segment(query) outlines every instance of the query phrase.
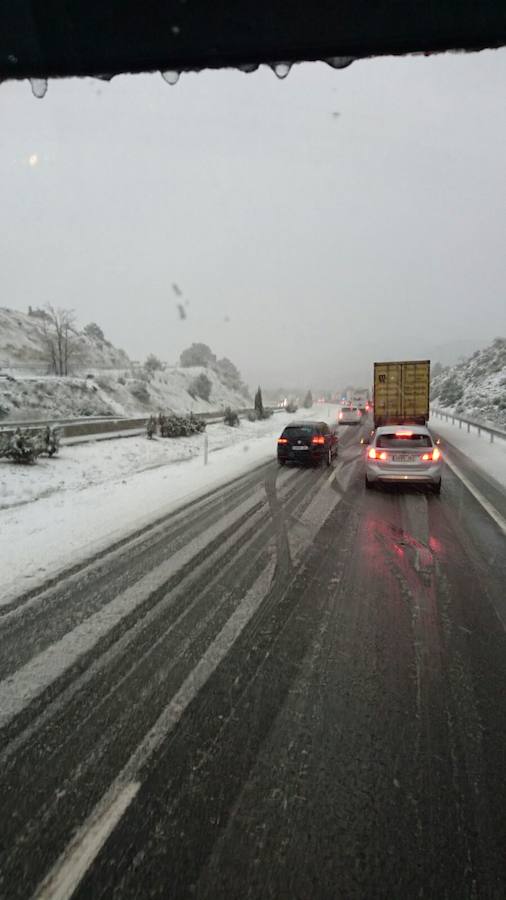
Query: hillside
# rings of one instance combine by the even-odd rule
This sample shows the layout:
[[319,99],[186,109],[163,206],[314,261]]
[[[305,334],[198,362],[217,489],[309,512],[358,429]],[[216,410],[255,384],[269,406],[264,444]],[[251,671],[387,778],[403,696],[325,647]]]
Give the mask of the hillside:
[[[0,307],[0,369],[7,369],[13,374],[46,374],[48,369],[47,351],[44,338],[43,319],[36,315],[28,315],[18,311]],[[85,367],[92,369],[119,369],[131,366],[131,361],[124,351],[116,348],[106,339],[93,338],[80,331],[76,331],[74,338],[76,344],[73,367],[78,372]]]
[[431,380],[431,399],[439,407],[453,410],[458,414],[506,426],[506,338],[496,338],[488,347],[475,351],[471,357],[451,367],[447,367]]
[[[0,307],[0,417],[5,421],[83,416],[142,415],[161,410],[179,412],[210,412],[229,406],[237,409],[252,405],[238,374],[235,381],[226,370],[221,372],[212,367],[197,366],[167,368],[151,373],[133,364],[125,352],[117,349],[107,340],[76,332],[75,337],[77,351],[70,367],[72,374],[68,376],[49,374],[42,319]],[[204,400],[195,390],[195,380],[204,374],[210,382],[209,400]]]

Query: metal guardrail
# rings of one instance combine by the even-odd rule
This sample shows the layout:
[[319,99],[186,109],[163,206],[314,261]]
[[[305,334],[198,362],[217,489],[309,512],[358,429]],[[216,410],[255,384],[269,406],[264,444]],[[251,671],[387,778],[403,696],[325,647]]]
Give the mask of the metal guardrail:
[[430,413],[453,424],[458,423],[459,429],[462,429],[462,425],[466,425],[467,429],[467,433],[470,433],[472,428],[476,429],[479,437],[482,432],[489,435],[490,443],[494,443],[495,437],[506,440],[506,431],[496,426],[482,422],[478,420],[461,417],[453,413],[431,406]]
[[[108,433],[123,432],[131,431],[133,437],[141,429],[145,428],[150,416],[142,417],[112,417],[108,419],[88,420],[79,419],[62,422],[57,419],[48,419],[44,421],[32,421],[31,423],[13,422],[6,423],[0,427],[0,435],[11,435],[17,427],[29,429],[34,428],[41,428],[48,424],[58,426],[62,438],[91,437]],[[209,425],[223,421],[223,412],[194,413],[195,417],[205,420]],[[239,418],[243,418],[255,410],[252,409],[242,409],[238,411]],[[285,411],[272,408],[272,412]]]

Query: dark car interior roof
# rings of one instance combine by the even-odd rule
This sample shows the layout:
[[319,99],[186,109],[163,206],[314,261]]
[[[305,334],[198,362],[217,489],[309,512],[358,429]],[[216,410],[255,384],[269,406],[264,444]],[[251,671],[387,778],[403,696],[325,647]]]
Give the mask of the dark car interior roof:
[[86,75],[107,77],[126,72],[193,69],[239,66],[251,69],[262,63],[290,63],[308,60],[325,60],[338,68],[347,65],[356,58],[387,54],[430,53],[451,50],[477,50],[506,44],[506,3],[500,0],[364,0],[190,0],[66,0],[17,0],[0,4],[0,79]]

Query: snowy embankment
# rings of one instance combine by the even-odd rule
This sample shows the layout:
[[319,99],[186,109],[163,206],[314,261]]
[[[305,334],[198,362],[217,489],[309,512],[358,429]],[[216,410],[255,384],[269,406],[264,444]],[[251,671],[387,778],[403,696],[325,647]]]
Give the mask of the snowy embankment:
[[460,429],[457,420],[454,425],[432,416],[430,426],[432,430],[441,436],[443,443],[442,447],[444,456],[444,444],[445,440],[463,453],[477,466],[482,469],[484,474],[490,476],[506,489],[506,440],[496,437],[494,443],[490,443],[489,435],[483,431],[480,437],[474,429],[468,434],[464,428]]
[[[187,438],[148,441],[143,437],[61,448],[60,456],[50,460],[40,459],[36,466],[27,468],[0,462],[0,538],[2,545],[2,602],[6,603],[58,571],[73,565],[196,497],[246,472],[254,466],[275,457],[275,440],[286,423],[295,417],[280,413],[265,421],[254,423],[243,420],[238,428],[230,428],[222,424],[208,426],[209,454],[208,466],[203,463],[204,435]],[[298,412],[296,418],[336,419],[336,408],[326,406]]]

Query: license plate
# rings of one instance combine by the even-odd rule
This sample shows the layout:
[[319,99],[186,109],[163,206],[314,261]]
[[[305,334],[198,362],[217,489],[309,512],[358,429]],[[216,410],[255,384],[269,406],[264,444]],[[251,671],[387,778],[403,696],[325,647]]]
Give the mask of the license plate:
[[400,454],[395,455],[395,453],[392,457],[392,462],[403,463],[412,463],[417,461],[417,457],[413,455],[409,454],[404,454],[400,455]]
[[298,451],[301,450],[305,450],[309,449],[307,445],[295,445],[297,446],[292,446],[292,450]]

